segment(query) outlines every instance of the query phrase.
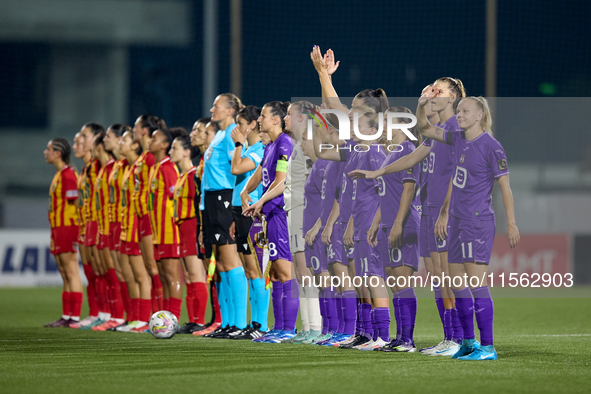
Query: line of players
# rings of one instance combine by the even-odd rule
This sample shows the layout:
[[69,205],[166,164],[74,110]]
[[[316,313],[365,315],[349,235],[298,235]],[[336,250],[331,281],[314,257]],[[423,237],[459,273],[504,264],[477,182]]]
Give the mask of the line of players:
[[[97,314],[71,326],[143,332],[150,310],[165,309],[180,315],[179,257],[183,257],[183,271],[188,290],[187,305],[198,312],[182,331],[215,338],[252,339],[257,342],[290,342],[398,352],[415,352],[413,335],[417,299],[412,287],[392,287],[397,336],[390,339],[389,298],[384,286],[386,278],[410,277],[418,268],[419,254],[431,275],[478,276],[487,270],[495,229],[490,194],[495,178],[499,184],[507,215],[509,242],[513,248],[518,241],[506,157],[500,144],[492,138],[490,113],[485,98],[466,96],[461,80],[442,77],[423,90],[417,111],[417,131],[426,138],[417,148],[401,130],[395,130],[389,143],[403,147],[388,154],[376,139],[367,151],[354,148],[361,140],[338,141],[338,120],[328,115],[328,128],[315,125],[311,141],[304,136],[312,104],[268,102],[259,114],[257,107],[242,107],[238,98],[231,94],[218,95],[212,108],[212,119],[197,121],[190,141],[202,151],[198,169],[190,165],[191,150],[188,138],[167,129],[161,120],[148,116],[139,117],[132,132],[117,124],[105,133],[92,124],[84,126],[73,149],[87,164],[79,181],[85,244],[81,251],[85,272],[95,287],[87,293],[109,294]],[[492,336],[493,304],[486,282],[481,287],[437,288],[434,294],[444,330],[444,341],[420,352],[471,360],[496,359]],[[412,111],[402,107],[390,108],[384,90],[364,90],[354,98],[351,111],[341,104],[330,80],[338,66],[330,49],[323,57],[316,46],[311,57],[320,77],[324,106],[348,112],[353,125],[354,113],[359,114],[359,133],[369,135],[377,133],[380,113]],[[116,169],[112,169],[105,185],[116,196],[122,190],[121,236],[117,237],[117,222],[99,212],[109,195],[100,196],[101,180],[119,154],[124,174],[118,187]],[[318,279],[328,276],[376,276],[377,287],[329,289],[302,285],[313,275]],[[215,286],[210,287],[215,315],[212,324],[204,327],[205,272],[212,250],[216,258]],[[270,260],[275,326],[265,334],[269,296],[263,279],[266,257]],[[189,187],[191,170],[199,181],[193,193],[198,209],[187,199],[178,198]],[[474,309],[481,334],[481,344],[474,339]],[[247,325],[245,309],[250,288],[251,324]],[[92,209],[96,204],[98,236],[94,235]],[[303,330],[294,332],[299,307]],[[64,311],[60,325],[78,311]],[[78,309],[78,285],[70,285]],[[199,235],[200,252],[196,250],[197,227],[203,229]],[[64,144],[53,139],[48,151]],[[183,176],[176,175],[173,161],[179,165]],[[308,174],[305,156],[314,162]],[[84,184],[96,187],[95,194],[84,189]],[[339,148],[319,150],[322,143]],[[124,323],[122,309],[128,310],[128,323]],[[259,248],[261,238],[266,245],[266,253]],[[95,159],[89,157],[90,139]],[[117,211],[116,197],[109,200]],[[117,253],[117,239],[123,240]]]

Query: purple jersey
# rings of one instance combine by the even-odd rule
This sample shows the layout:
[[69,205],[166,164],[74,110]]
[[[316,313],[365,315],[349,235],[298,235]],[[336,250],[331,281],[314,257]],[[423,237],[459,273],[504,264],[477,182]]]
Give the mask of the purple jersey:
[[303,222],[302,230],[304,235],[312,228],[320,216],[321,208],[321,199],[323,180],[328,161],[324,160],[316,160],[313,165],[304,186],[304,199]]
[[[378,195],[376,191],[376,180],[361,178],[353,180],[352,185],[352,211],[354,222],[354,240],[365,240],[367,232],[370,228],[379,204]],[[368,151],[359,153],[359,159],[357,169],[373,171],[380,168],[386,157],[386,155],[383,147],[377,144],[373,144]]]
[[345,223],[345,227],[351,216],[353,203],[352,198],[352,179],[346,175],[357,168],[357,164],[361,153],[355,150],[356,142],[351,139],[341,146],[342,152],[346,152],[346,159],[342,167],[340,191],[339,204],[339,208],[340,208],[338,221]]
[[335,201],[337,188],[340,180],[340,174],[342,173],[345,163],[339,162],[329,161],[325,169],[324,178],[322,182],[321,195],[321,212],[320,216],[323,228],[325,226]]
[[[427,197],[429,206],[439,206],[443,205],[448,189],[450,179],[453,171],[452,156],[452,149],[449,145],[429,139],[423,141],[423,145],[430,147],[427,187]],[[461,131],[456,119],[456,114],[450,118],[442,125],[438,122],[435,126],[441,128],[445,131],[453,132],[457,132]]]
[[445,131],[442,138],[453,147],[453,162],[455,169],[451,199],[451,214],[461,219],[494,218],[494,211],[492,205],[492,189],[496,178],[509,174],[507,159],[505,152],[500,143],[489,134],[485,132],[470,141],[466,140],[463,132],[459,133]]
[[[287,134],[283,133],[278,136],[276,140],[266,146],[262,164],[262,172],[263,194],[267,192],[268,189],[275,180],[277,166],[279,161],[285,161],[285,166],[291,155],[293,146],[292,144],[292,140]],[[283,210],[284,202],[283,193],[264,204],[262,211],[264,215],[281,210]]]
[[[378,177],[375,181],[378,187],[379,195],[379,201],[381,208],[381,225],[390,228],[392,227],[397,216],[403,189],[403,183],[408,182],[412,182],[415,186],[420,169],[421,163],[407,170]],[[419,196],[413,192],[413,199],[405,218],[405,223],[403,228],[419,228],[420,224],[420,217],[417,209],[420,205]],[[391,152],[386,158],[381,167],[384,167],[411,153],[415,150],[415,146],[409,141],[405,141],[401,144],[402,150]]]

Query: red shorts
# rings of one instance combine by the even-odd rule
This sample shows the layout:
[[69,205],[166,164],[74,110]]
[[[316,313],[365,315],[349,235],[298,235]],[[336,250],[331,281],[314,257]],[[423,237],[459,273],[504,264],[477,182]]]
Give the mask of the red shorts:
[[157,244],[159,245],[154,245],[155,249],[155,254],[154,258],[158,261],[164,259],[180,258],[180,245],[176,244]]
[[99,241],[97,245],[97,249],[101,250],[105,248],[113,249],[112,248],[112,242],[111,235],[105,235],[99,234]]
[[139,239],[141,240],[143,237],[152,235],[152,231],[151,226],[150,219],[148,214],[138,218]]
[[54,255],[58,255],[62,253],[76,253],[77,250],[76,247],[78,243],[79,230],[79,226],[64,226],[51,229],[51,234],[50,253]]
[[185,257],[194,255],[197,256],[197,241],[196,243],[197,235],[197,222],[196,218],[192,218],[184,221],[180,223],[179,227],[180,237],[180,256]]
[[121,241],[121,246],[120,253],[127,255],[130,255],[137,256],[141,255],[141,251],[139,245],[139,243],[133,242]]
[[86,228],[84,242],[84,246],[89,247],[94,246],[97,244],[98,232],[98,226],[97,221],[90,221],[86,223]]
[[119,222],[117,223],[111,223],[111,245],[110,243],[111,250],[120,251],[121,245],[121,223]]

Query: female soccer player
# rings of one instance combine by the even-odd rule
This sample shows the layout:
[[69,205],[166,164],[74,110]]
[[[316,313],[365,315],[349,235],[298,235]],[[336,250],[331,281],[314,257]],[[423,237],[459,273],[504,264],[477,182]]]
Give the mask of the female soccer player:
[[[235,227],[235,236],[239,253],[244,265],[250,291],[251,325],[241,332],[230,335],[230,339],[255,339],[261,336],[261,332],[267,332],[267,320],[270,291],[265,289],[265,281],[262,277],[262,273],[251,251],[248,240],[250,230],[253,222],[253,218],[242,215],[242,205],[240,195],[246,184],[261,162],[264,155],[264,146],[260,138],[257,120],[260,115],[260,108],[251,105],[245,107],[238,112],[237,121],[237,126],[231,133],[236,148],[231,163],[231,172],[236,178],[232,201]],[[262,194],[262,184],[250,194],[251,201],[257,202]]]
[[64,138],[57,138],[50,141],[44,152],[46,162],[55,166],[57,172],[52,181],[49,193],[50,198],[48,216],[51,228],[51,242],[50,253],[54,255],[63,281],[62,304],[62,317],[56,321],[45,325],[47,327],[66,327],[79,321],[83,297],[81,280],[79,274],[76,246],[79,230],[79,223],[76,205],[78,194],[76,172],[70,165],[70,157],[71,149],[69,143]]
[[[424,136],[451,145],[453,149],[453,164],[455,168],[452,184],[449,188],[435,230],[438,237],[444,238],[448,235],[447,224],[449,218],[449,264],[451,278],[468,276],[468,281],[460,286],[456,286],[457,281],[452,281],[452,287],[455,297],[464,335],[461,347],[453,357],[462,360],[496,360],[497,354],[493,344],[493,326],[494,308],[487,282],[487,272],[493,245],[496,225],[491,193],[495,179],[499,185],[507,218],[507,235],[511,249],[517,246],[520,237],[515,218],[514,203],[509,181],[509,173],[506,155],[502,146],[492,135],[492,120],[486,98],[472,96],[461,101],[458,107],[457,120],[462,132],[458,133],[439,127],[430,126],[424,118],[423,109],[427,100],[421,98],[417,109],[418,129]],[[480,331],[481,346],[478,346],[474,338],[474,314]]]
[[153,132],[149,148],[156,162],[149,181],[148,208],[153,235],[155,258],[161,264],[167,285],[168,292],[168,309],[180,320],[182,300],[182,290],[180,282],[180,239],[178,227],[175,222],[174,197],[173,192],[179,175],[176,167],[170,160],[168,153],[174,139],[181,133],[177,130],[160,128]]
[[155,312],[164,308],[164,290],[160,279],[159,268],[156,263],[154,252],[153,240],[148,207],[149,181],[151,172],[156,163],[152,153],[150,153],[148,148],[153,132],[160,128],[166,128],[165,122],[156,116],[150,115],[141,115],[136,121],[133,128],[133,133],[134,141],[141,145],[143,152],[139,157],[139,161],[134,172],[135,184],[133,195],[133,202],[135,206],[135,212],[138,217],[138,228],[143,261],[150,276],[152,281],[152,310]]
[[181,174],[176,183],[173,194],[174,202],[174,217],[179,230],[181,246],[181,255],[188,276],[187,293],[192,295],[192,310],[187,309],[189,318],[189,322],[180,329],[179,333],[187,334],[201,330],[205,327],[205,314],[208,296],[206,284],[206,272],[202,262],[197,255],[197,226],[196,211],[194,202],[196,194],[196,187],[194,179],[197,167],[192,165],[191,159],[192,149],[190,136],[178,136],[173,142],[170,151],[170,161],[179,166]]
[[[120,292],[124,307],[127,317],[126,321],[131,321],[131,304],[128,286],[122,268],[120,261],[121,239],[121,225],[122,207],[121,203],[122,187],[122,180],[124,173],[128,166],[127,159],[120,154],[120,147],[122,136],[125,132],[131,131],[131,127],[121,124],[115,124],[108,128],[104,141],[105,149],[110,152],[114,156],[116,160],[108,180],[109,192],[109,207],[111,224],[110,225],[111,246],[110,250],[116,273],[119,283]],[[126,275],[133,276],[129,263],[126,267],[129,271]],[[138,292],[134,289],[134,295]]]
[[95,286],[96,278],[90,261],[94,258],[90,255],[90,251],[86,249],[84,245],[86,217],[85,192],[87,171],[92,162],[92,151],[87,148],[85,142],[85,136],[78,132],[74,138],[73,150],[75,157],[83,161],[84,167],[77,180],[78,196],[78,204],[77,204],[80,227],[78,242],[79,249],[85,275],[88,281],[88,284],[86,289],[89,308],[89,315],[80,321],[70,325],[71,328],[78,329],[83,326],[93,323],[98,317],[98,305],[96,295]]
[[277,101],[266,103],[258,120],[261,130],[268,133],[272,142],[266,147],[263,161],[247,184],[241,196],[243,205],[250,205],[250,199],[248,194],[255,190],[262,181],[263,185],[263,195],[257,202],[246,208],[243,214],[247,216],[257,216],[262,212],[266,220],[269,257],[274,273],[283,287],[282,310],[283,325],[281,333],[267,339],[271,342],[280,342],[295,336],[295,325],[299,304],[299,300],[296,294],[291,293],[296,279],[292,279],[292,268],[287,217],[284,207],[284,199],[283,194],[288,161],[293,152],[292,139],[285,132],[285,117],[287,113],[287,104]]
[[151,300],[151,293],[152,281],[143,261],[139,244],[139,221],[135,211],[136,207],[133,197],[135,190],[135,173],[139,164],[139,159],[143,149],[140,144],[134,141],[133,131],[126,131],[123,135],[120,145],[120,153],[126,160],[128,164],[121,181],[121,243],[120,252],[122,271],[127,282],[131,300],[131,317],[128,323],[115,329],[117,331],[142,333],[149,330],[148,323],[151,316],[152,305]]
[[[221,277],[221,289],[218,294],[220,299],[226,298],[227,316],[226,327],[221,328],[208,335],[213,337],[227,338],[229,334],[246,328],[246,318],[248,285],[244,270],[237,250],[235,238],[230,232],[233,227],[232,200],[232,195],[236,177],[231,174],[231,161],[234,154],[235,147],[231,137],[232,130],[236,127],[235,118],[242,106],[239,98],[230,93],[225,93],[216,97],[210,111],[212,122],[217,122],[221,130],[216,135],[205,153],[205,166],[202,186],[204,193],[204,207],[203,228],[208,229],[204,235],[209,243],[213,245],[218,269]],[[222,319],[225,320],[224,314],[222,309]]]
[[[452,165],[452,150],[444,144],[426,139],[421,146],[412,153],[383,168],[373,172],[359,171],[356,176],[374,178],[378,176],[406,170],[413,167],[429,155],[429,162],[427,186],[428,190],[427,195],[429,208],[428,213],[428,242],[435,276],[441,278],[443,274],[448,275],[447,258],[447,241],[443,239],[436,239],[434,229],[451,177]],[[458,130],[456,118],[454,114],[460,99],[466,95],[462,82],[458,79],[443,77],[434,82],[430,92],[426,92],[423,96],[429,99],[431,110],[438,113],[441,128],[448,130]],[[457,350],[462,337],[459,319],[453,301],[453,294],[443,286],[441,288],[444,305],[444,340],[435,346],[421,350],[421,353],[434,356],[452,356]]]
[[124,309],[119,286],[119,280],[115,271],[115,267],[110,252],[112,248],[111,239],[109,200],[109,191],[108,180],[113,168],[115,161],[114,157],[105,147],[104,140],[106,136],[106,132],[100,132],[94,139],[93,156],[100,162],[101,166],[95,184],[95,198],[97,215],[98,233],[98,240],[97,249],[102,269],[105,274],[107,285],[106,299],[110,313],[110,318],[102,324],[91,328],[95,331],[104,331],[110,328],[118,326],[124,323]]

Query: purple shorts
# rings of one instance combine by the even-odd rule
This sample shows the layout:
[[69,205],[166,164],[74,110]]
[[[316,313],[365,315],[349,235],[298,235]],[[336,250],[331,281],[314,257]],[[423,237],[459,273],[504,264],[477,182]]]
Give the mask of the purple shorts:
[[306,261],[306,266],[311,268],[315,275],[319,274],[322,272],[327,272],[327,267],[325,262],[323,265],[323,261],[326,262],[325,247],[318,235],[312,245],[305,244],[305,250],[304,250]]
[[496,225],[495,218],[474,220],[462,219],[450,215],[449,221],[450,227],[448,238],[450,240],[448,258],[448,263],[458,263],[473,262],[489,264],[495,236]]
[[402,244],[399,248],[392,249],[389,245],[388,238],[391,228],[389,227],[381,227],[378,236],[378,245],[380,258],[384,266],[393,268],[401,266],[407,266],[411,267],[416,271],[418,270],[419,258],[418,237],[419,233],[419,229],[407,228],[403,229]]
[[428,226],[429,221],[427,212],[423,211],[421,218],[420,227],[420,243],[419,241],[420,249],[420,257],[430,257],[428,245],[428,230],[429,224]]
[[[427,230],[428,242],[428,252],[447,252],[448,248],[447,240],[437,240],[435,236],[434,229],[437,220],[440,212],[441,206],[437,206],[433,207],[429,207],[428,221],[429,225]],[[449,236],[450,229],[449,220],[448,222],[447,231]]]
[[385,271],[379,255],[379,244],[375,247],[371,247],[366,240],[361,240],[359,241],[355,241],[355,246],[354,250],[355,256],[355,268],[356,276],[362,277],[364,276],[376,276],[385,278]]
[[289,234],[287,222],[287,215],[285,211],[281,210],[282,211],[272,212],[266,216],[267,226],[267,239],[269,243],[269,260],[274,261],[280,259],[292,262],[289,240]]
[[328,245],[326,245],[326,253],[329,264],[334,262],[338,262],[343,264],[348,265],[348,261],[343,263],[343,257],[345,254],[345,250],[343,244],[343,228],[340,222],[337,221],[334,225],[331,237],[331,243]]

